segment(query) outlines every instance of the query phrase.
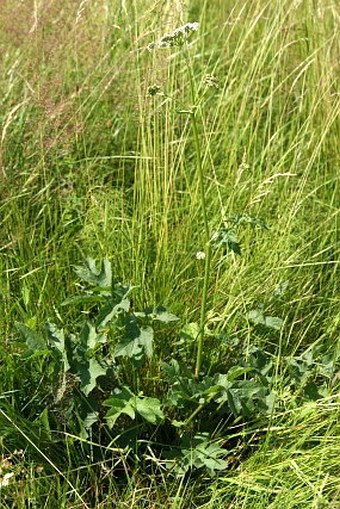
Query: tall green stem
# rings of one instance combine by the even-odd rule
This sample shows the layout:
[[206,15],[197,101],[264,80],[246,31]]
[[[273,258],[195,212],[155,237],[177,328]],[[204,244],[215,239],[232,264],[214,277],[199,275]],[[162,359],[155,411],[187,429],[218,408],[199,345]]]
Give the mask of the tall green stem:
[[195,377],[199,376],[202,360],[202,355],[204,336],[206,317],[207,298],[209,285],[209,280],[211,260],[210,230],[207,215],[206,196],[201,152],[195,111],[192,111],[191,116],[194,139],[197,161],[197,165],[199,180],[202,210],[205,234],[205,266],[200,315],[199,333],[197,339],[197,348],[195,372]]
[[206,197],[204,177],[203,165],[199,135],[197,121],[197,111],[199,111],[195,84],[190,57],[187,46],[185,44],[183,53],[188,73],[191,92],[192,108],[190,113],[196,154],[200,191],[201,204],[205,235],[205,265],[200,314],[199,333],[197,339],[197,347],[195,373],[196,379],[199,375],[202,361],[202,356],[206,318],[207,298],[208,294],[210,270],[211,266],[211,254],[210,231],[207,213]]

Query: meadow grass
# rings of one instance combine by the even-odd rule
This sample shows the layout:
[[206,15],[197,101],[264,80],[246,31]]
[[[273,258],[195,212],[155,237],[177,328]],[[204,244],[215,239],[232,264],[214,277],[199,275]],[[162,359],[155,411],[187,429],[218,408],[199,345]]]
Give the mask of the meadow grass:
[[[0,490],[0,507],[71,508],[81,507],[258,508],[340,508],[339,375],[333,375],[327,395],[312,403],[297,404],[285,385],[286,360],[319,343],[335,355],[339,350],[339,256],[340,152],[339,37],[340,7],[335,0],[223,0],[172,2],[156,0],[28,1],[20,3],[8,0],[0,12],[0,45],[3,57],[0,64],[1,129],[0,138],[0,327],[1,333],[0,412],[0,487],[6,472],[14,474]],[[180,479],[128,467],[123,457],[117,456],[117,470],[87,459],[74,445],[78,438],[61,434],[59,438],[70,453],[61,458],[58,441],[52,445],[36,423],[46,407],[45,374],[38,358],[23,362],[16,320],[40,331],[47,319],[63,326],[76,318],[73,311],[60,306],[78,283],[71,266],[80,264],[87,256],[111,261],[115,277],[136,286],[135,306],[166,305],[181,318],[181,324],[199,321],[202,314],[202,287],[206,286],[203,322],[216,338],[220,333],[238,338],[244,351],[256,344],[276,358],[275,389],[286,403],[281,412],[245,431],[235,423],[235,450],[230,449],[230,468],[215,479],[196,477]],[[210,264],[196,258],[197,251],[207,252],[207,232],[218,231],[235,212],[263,219],[269,230],[243,229],[241,233],[242,256],[212,248]],[[281,332],[261,334],[246,320],[249,308],[263,303],[270,314],[285,320]],[[147,47],[186,22],[199,22],[199,30],[191,36],[185,49]],[[209,334],[203,342],[203,363],[228,361]],[[173,330],[158,347],[164,359],[177,349]],[[272,295],[278,283],[289,281],[282,299]],[[148,91],[156,84],[160,92],[152,97]],[[193,105],[196,125],[192,124]]]

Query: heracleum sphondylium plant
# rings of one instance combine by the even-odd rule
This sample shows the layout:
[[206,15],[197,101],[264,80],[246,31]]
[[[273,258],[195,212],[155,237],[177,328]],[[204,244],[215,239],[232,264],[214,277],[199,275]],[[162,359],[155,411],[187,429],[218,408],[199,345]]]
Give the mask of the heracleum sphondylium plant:
[[[187,43],[191,34],[199,30],[199,22],[189,22],[184,25],[174,30],[172,33],[163,35],[156,43],[149,44],[148,49],[151,50],[178,47],[184,60],[188,73],[191,97],[191,104],[182,111],[189,114],[192,126],[200,190],[200,196],[203,220],[205,244],[205,253],[204,251],[205,266],[201,301],[199,331],[197,337],[197,348],[195,370],[195,376],[199,377],[201,368],[205,323],[206,325],[207,303],[211,265],[211,236],[208,216],[207,211],[205,181],[201,147],[201,141],[199,137],[198,122],[198,113],[201,119],[203,119],[203,115],[199,108],[199,99],[195,84],[189,50]],[[154,95],[162,93],[161,88],[155,85],[149,88],[150,95]]]
[[[276,351],[277,339],[282,346],[282,356],[272,360],[277,365],[276,388],[285,390],[286,420],[283,427],[280,415],[281,411],[271,421],[264,419],[257,428],[262,429],[251,443],[240,436],[248,431],[253,436],[246,422],[239,430],[239,440],[248,443],[247,458],[242,458],[240,468],[237,468],[237,446],[227,440],[238,429],[231,429],[228,411],[224,402],[221,407],[225,412],[220,421],[228,420],[229,428],[220,434],[227,441],[223,445],[235,458],[230,460],[233,467],[225,476],[223,490],[214,493],[215,503],[208,509],[229,507],[230,503],[236,508],[252,507],[265,508],[335,506],[340,455],[338,454],[334,413],[338,407],[335,395],[333,400],[325,397],[314,403],[301,404],[300,397],[292,396],[292,386],[298,394],[316,392],[310,382],[314,380],[319,388],[321,369],[335,384],[338,378],[329,361],[318,362],[323,358],[315,351],[308,351],[294,361],[288,356],[299,354],[319,336],[319,345],[328,344],[333,353],[338,322],[336,319],[336,263],[335,253],[336,177],[334,168],[339,167],[336,147],[338,129],[329,129],[338,109],[335,69],[338,36],[331,40],[336,24],[331,19],[331,12],[338,16],[337,2],[331,1],[322,9],[325,23],[309,0],[280,2],[195,2],[196,7],[206,6],[201,12],[204,21],[204,44],[201,51],[193,55],[198,33],[194,33],[188,49],[192,56],[195,83],[199,86],[201,70],[195,67],[206,57],[213,64],[217,76],[228,76],[211,102],[201,101],[206,121],[206,138],[213,141],[216,132],[220,138],[209,147],[208,142],[201,147],[203,160],[210,154],[214,159],[215,180],[204,162],[206,187],[211,190],[213,180],[220,183],[226,210],[261,211],[264,217],[270,218],[271,234],[266,234],[263,247],[258,235],[250,250],[254,264],[225,263],[222,256],[217,264],[216,281],[208,288],[214,304],[209,309],[213,318],[222,312],[216,321],[211,320],[206,335],[213,333],[212,323],[226,334],[209,338],[214,350],[205,347],[200,379],[219,370],[225,373],[236,355],[239,360],[255,353],[239,347],[246,341],[272,353]],[[132,205],[129,197],[121,197],[123,189],[116,189],[114,197],[108,184],[98,195],[93,186],[102,187],[104,174],[112,176],[112,153],[114,160],[139,146],[136,142],[137,135],[146,148],[134,156],[137,161],[142,154],[151,155],[149,142],[157,144],[155,155],[160,154],[160,162],[165,164],[163,173],[157,164],[155,176],[161,178],[152,190],[151,204],[154,200],[158,200],[164,184],[167,192],[166,177],[174,174],[179,186],[171,186],[175,194],[167,195],[171,199],[171,216],[165,213],[162,224],[178,235],[161,236],[161,259],[145,286],[137,290],[136,301],[144,302],[146,295],[167,295],[166,301],[172,304],[175,300],[179,317],[182,313],[197,313],[187,298],[187,288],[195,280],[200,290],[203,278],[197,277],[194,261],[181,279],[182,268],[177,251],[177,243],[185,234],[189,252],[204,251],[204,231],[201,244],[194,241],[198,213],[201,217],[198,176],[192,182],[186,181],[193,159],[183,166],[175,163],[190,145],[194,156],[194,141],[185,128],[179,137],[176,119],[172,131],[162,131],[163,122],[146,124],[142,134],[136,126],[134,115],[131,115],[125,87],[117,87],[114,101],[125,120],[120,121],[111,111],[112,94],[110,93],[110,108],[99,105],[105,73],[112,74],[112,60],[99,61],[96,47],[96,62],[89,60],[85,51],[86,71],[95,69],[94,80],[91,75],[82,88],[82,96],[76,98],[77,105],[90,99],[91,118],[87,118],[88,133],[78,137],[84,142],[88,163],[81,163],[82,171],[78,171],[78,162],[84,155],[78,145],[70,156],[69,173],[75,188],[67,190],[70,198],[79,197],[85,208],[78,208],[81,222],[67,222],[74,217],[60,217],[59,193],[53,185],[48,187],[54,193],[44,192],[41,195],[40,167],[24,155],[19,159],[16,147],[24,146],[33,155],[37,150],[26,120],[30,118],[31,93],[20,98],[16,86],[12,89],[12,76],[19,83],[43,88],[45,70],[40,67],[35,81],[33,68],[25,75],[24,61],[33,61],[30,58],[23,59],[15,37],[15,55],[9,52],[7,58],[14,71],[9,74],[3,69],[3,82],[7,82],[9,92],[2,108],[5,115],[7,105],[11,108],[28,99],[27,106],[10,115],[11,127],[5,137],[16,141],[8,147],[8,160],[4,162],[4,171],[12,167],[12,194],[8,188],[9,199],[2,205],[5,211],[3,241],[8,233],[14,241],[9,250],[2,242],[2,411],[8,394],[8,416],[13,402],[17,412],[13,421],[21,427],[20,414],[28,418],[28,430],[33,430],[34,419],[38,427],[43,428],[39,410],[44,409],[53,429],[59,429],[55,447],[63,452],[62,443],[68,440],[66,430],[54,423],[54,408],[46,407],[46,376],[39,370],[39,358],[43,366],[51,366],[60,357],[59,368],[68,368],[57,348],[45,359],[38,351],[36,359],[26,361],[18,357],[18,338],[10,325],[15,317],[33,329],[48,317],[64,328],[67,346],[71,331],[78,338],[79,324],[85,319],[95,319],[96,306],[90,308],[86,304],[73,323],[69,316],[75,316],[72,311],[63,313],[56,319],[51,303],[57,307],[70,285],[67,285],[69,271],[64,269],[78,260],[78,247],[99,259],[108,255],[114,260],[115,274],[119,280],[139,283],[139,274],[143,274],[148,248],[137,253],[132,273],[122,237],[129,239],[129,247],[139,245],[129,228],[131,219],[122,213],[117,214],[118,201],[122,200],[124,210]],[[146,397],[157,397],[166,420],[160,425],[149,424],[152,433],[167,426],[176,406],[164,408],[165,394],[161,387],[167,383],[159,361],[164,359],[171,365],[171,344],[177,360],[190,367],[200,323],[185,325],[179,340],[174,333],[178,323],[171,326],[169,335],[155,335],[155,357],[147,360],[140,373],[140,387]],[[1,488],[1,504],[10,507],[26,503],[21,494],[24,493],[33,505],[73,507],[72,486],[62,486],[61,475],[57,475],[54,483],[52,476],[35,477],[35,468],[24,482],[22,472],[10,478],[9,485]],[[113,57],[113,64],[125,60],[134,63],[133,58],[123,58],[126,55],[138,54],[139,71],[143,79],[143,56],[129,44],[129,26],[133,31],[135,25],[131,22],[131,9],[140,5],[143,10],[135,24],[140,36],[146,31],[142,20],[147,20],[147,33],[160,22],[144,14],[148,2],[120,2],[123,12],[126,6],[126,22],[113,11],[116,23],[120,25],[124,44],[117,44],[119,54],[112,47],[112,27],[107,23],[107,37],[101,47]],[[102,477],[97,476],[90,457],[74,453],[80,450],[79,437],[73,439],[77,449],[70,444],[69,462],[64,453],[61,464],[73,483],[79,470],[81,476],[80,493],[103,489]],[[177,504],[165,499],[164,494],[172,495],[170,477],[153,492],[153,487],[160,481],[156,475],[151,481],[140,462],[137,468],[152,495],[152,503],[160,507],[196,507],[211,495],[200,479],[197,488],[198,499],[190,503],[190,492],[184,492]],[[131,394],[124,389],[119,399],[114,393],[106,396],[113,399],[110,408],[117,408],[125,400],[126,410],[135,412],[135,420],[123,413],[113,426],[112,433],[127,431],[146,422],[138,411],[141,404],[151,402],[142,398],[133,388],[132,379],[115,380],[120,391],[125,384],[137,398],[131,401]],[[185,421],[188,429],[202,430],[200,422],[211,422],[219,414],[213,402],[201,411],[193,393],[187,407],[177,410],[176,419]],[[145,507],[145,484],[137,481],[130,484],[137,489],[130,495],[136,499],[123,500],[121,490],[114,502],[104,481],[103,498],[89,502],[89,507],[108,504]],[[178,57],[182,51],[176,47],[157,51],[162,56],[171,52],[169,69],[165,70],[169,79],[167,89],[184,82],[188,84],[185,67],[178,74]],[[64,51],[63,68],[52,71],[61,76],[65,94],[81,81],[81,73],[65,76],[67,64],[81,61],[81,52]],[[213,235],[215,245],[240,251],[240,243],[236,233],[236,219],[229,224],[229,231]],[[79,381],[69,370],[56,393],[57,406],[65,406],[75,384],[79,392]],[[183,462],[193,462],[197,468],[207,448],[193,441],[188,446],[183,442]],[[117,132],[130,134],[117,137],[109,150],[103,141],[102,117],[106,115],[114,120],[114,130],[109,130],[110,139],[117,127]],[[267,302],[268,293],[280,281],[289,280],[288,292],[262,308]],[[184,369],[180,367],[181,378],[171,385],[171,398],[183,404],[183,398],[179,398],[180,381],[187,389],[193,377],[185,379]],[[211,192],[208,212],[211,228],[219,222],[221,208]],[[149,204],[134,201],[137,227],[148,213]],[[98,385],[86,396],[90,388],[84,378],[81,386],[81,396],[93,400],[94,395],[99,396],[101,377],[98,377]],[[303,173],[303,178],[279,177],[288,184],[268,185],[272,174]],[[59,166],[56,174],[53,172],[54,183],[64,179],[65,163],[58,153],[53,158]],[[44,163],[44,182],[50,186],[48,150],[39,151]],[[80,240],[77,235],[77,228],[92,217],[94,239],[87,229]],[[262,330],[281,325],[274,315],[285,315],[286,330],[281,334],[274,328],[261,337]],[[21,175],[26,181],[28,163],[30,186],[25,186],[25,197],[19,198]],[[128,81],[128,90],[136,88],[131,86],[132,73],[118,72],[123,84]],[[105,480],[114,481],[119,465],[105,471]],[[92,206],[90,216],[85,195],[97,201],[100,195],[101,207]],[[185,188],[186,195],[194,198],[188,208],[177,192]],[[9,444],[6,426],[1,418],[1,443]],[[233,265],[248,270],[230,281]],[[163,202],[155,201],[155,217],[162,217]],[[169,272],[161,271],[163,260],[173,257]],[[172,229],[172,217],[180,217],[184,208],[186,217]],[[147,117],[150,108],[140,99],[141,115]],[[110,168],[102,166],[98,154],[108,156]],[[176,146],[174,168],[169,166],[168,154],[174,154],[172,147]],[[241,165],[233,186],[233,175],[244,153],[244,164]],[[84,179],[84,170],[91,174],[93,164],[94,181]],[[26,232],[31,232],[32,249],[27,249]],[[197,257],[197,267],[202,277],[204,261]],[[85,364],[84,352],[78,347],[80,366]],[[87,485],[81,472],[88,471],[92,481]],[[53,501],[53,483],[62,489]],[[28,292],[22,300],[19,293],[23,282]],[[34,130],[42,141],[43,133],[34,121]],[[291,371],[294,378],[286,385],[286,371]],[[70,413],[66,421],[70,427],[76,418]],[[203,135],[200,115],[197,116],[199,135]],[[49,95],[52,100],[60,97],[54,88]],[[169,302],[169,295],[173,286],[179,288]],[[117,220],[125,219],[118,232],[115,227]],[[7,212],[14,217],[18,211],[18,220],[7,220]],[[171,104],[166,97],[159,97],[159,103]],[[118,364],[129,362],[129,358],[118,357]],[[98,4],[93,7],[98,28]],[[93,425],[92,439],[97,439],[96,424]],[[234,350],[228,346],[238,339],[239,343]],[[25,133],[25,143],[21,143],[20,129]],[[86,333],[94,329],[83,328],[83,346]],[[164,230],[153,228],[151,233],[162,234]],[[100,358],[100,350],[87,353]],[[191,131],[188,111],[185,125]],[[41,449],[46,443],[38,433]],[[82,30],[83,21],[77,25],[77,34]],[[47,59],[50,73],[54,60]],[[315,415],[314,431],[309,416]],[[290,310],[281,314],[281,304]],[[4,498],[16,492],[15,500]],[[158,97],[162,92],[160,87],[154,91]],[[167,155],[161,151],[165,140]],[[288,447],[291,432],[293,449]],[[238,394],[236,384],[230,394]],[[39,50],[39,44],[26,44]],[[174,274],[179,285],[172,285]],[[186,262],[189,254],[181,253]],[[214,492],[213,482],[207,488]],[[299,268],[286,268],[297,263]],[[116,336],[112,345],[119,344]],[[149,362],[153,364],[153,370],[149,370]],[[296,412],[302,420],[296,420]],[[87,45],[88,35],[83,38]]]

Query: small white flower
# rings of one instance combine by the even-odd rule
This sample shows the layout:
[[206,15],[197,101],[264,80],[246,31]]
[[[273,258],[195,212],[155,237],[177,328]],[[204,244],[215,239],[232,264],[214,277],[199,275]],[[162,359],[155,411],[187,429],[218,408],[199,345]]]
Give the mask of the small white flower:
[[196,254],[196,259],[199,260],[204,260],[206,255],[205,254],[204,252],[200,251],[199,250]]

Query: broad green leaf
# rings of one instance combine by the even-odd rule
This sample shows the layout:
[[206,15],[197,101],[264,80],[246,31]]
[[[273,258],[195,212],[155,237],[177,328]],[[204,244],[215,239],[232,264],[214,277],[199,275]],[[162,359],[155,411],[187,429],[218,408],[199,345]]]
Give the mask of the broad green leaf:
[[47,346],[45,340],[39,335],[25,325],[19,322],[15,322],[15,326],[18,331],[24,340],[29,350],[36,352],[44,352],[47,350]]
[[123,357],[132,358],[136,360],[141,360],[144,354],[142,346],[139,344],[138,340],[130,340],[129,338],[125,338],[118,342],[114,350],[113,354],[113,358]]
[[52,440],[51,427],[50,429],[48,410],[46,407],[40,414],[36,420],[34,422],[39,424],[39,430],[41,430],[46,437],[50,440]]
[[98,319],[98,328],[103,328],[114,318],[116,318],[121,311],[128,312],[130,308],[130,301],[128,298],[124,298],[118,303],[111,302],[102,309],[99,314]]
[[236,213],[231,217],[231,221],[236,225],[248,224],[255,228],[256,227],[263,230],[268,230],[269,228],[268,227],[263,220],[254,216],[251,216],[245,213]]
[[209,470],[212,475],[217,471],[225,470],[228,466],[228,462],[222,459],[226,455],[226,451],[217,444],[206,441],[197,446],[195,449],[196,456],[195,461],[197,467],[205,466]]
[[99,413],[97,412],[91,412],[86,415],[86,417],[82,423],[81,431],[80,433],[80,437],[86,440],[87,439],[89,438],[89,432],[91,428],[99,419]]
[[288,288],[289,284],[289,282],[290,281],[286,280],[277,285],[272,294],[274,296],[279,296],[284,294]]
[[136,312],[134,313],[136,317],[141,318],[148,318],[152,320],[167,323],[180,320],[179,319],[175,314],[169,313],[165,307],[159,306],[160,307],[152,308],[148,308],[146,309],[142,312]]
[[177,380],[181,373],[180,366],[177,360],[176,359],[172,359],[170,364],[169,364],[165,362],[162,363],[162,369],[164,373],[165,377],[166,380],[172,384],[175,380]]
[[160,307],[153,308],[152,316],[153,320],[157,320],[166,323],[177,321],[180,319],[175,315],[167,311],[165,307]]
[[82,295],[70,297],[65,299],[61,304],[61,306],[65,306],[71,304],[89,304],[87,303],[94,304],[102,302],[103,302],[104,298],[104,297],[100,295],[96,295],[90,294],[92,295],[88,295],[84,294],[86,295]]
[[52,348],[56,349],[60,353],[64,367],[65,372],[69,370],[70,366],[68,361],[66,348],[65,345],[65,339],[63,329],[58,329],[55,323],[47,322],[45,326],[46,331]]
[[258,308],[259,309],[254,309],[248,312],[248,317],[249,321],[256,325],[265,325],[265,317],[263,313],[262,309]]
[[192,323],[185,324],[181,330],[181,337],[188,340],[188,341],[193,342],[197,341],[200,332],[200,328],[199,324],[195,322],[190,322]]
[[262,309],[261,308],[257,308],[250,311],[249,311],[248,315],[248,319],[255,325],[262,325],[268,328],[273,328],[271,329],[279,330],[283,327],[283,321],[280,317],[265,316]]
[[136,412],[140,414],[144,419],[152,424],[156,424],[162,422],[164,419],[164,415],[161,409],[161,405],[160,401],[156,398],[146,397],[141,398],[137,397],[135,401],[135,406]]
[[139,342],[142,346],[147,357],[151,357],[153,353],[153,330],[151,327],[147,326],[148,327],[142,327],[140,330]]
[[268,395],[268,389],[261,383],[254,380],[245,380],[243,381],[239,381],[236,386],[231,388],[227,391],[228,395],[228,402],[230,409],[235,416],[243,416],[248,417],[254,414],[267,409],[266,399]]
[[222,228],[215,232],[212,238],[212,242],[218,247],[222,247],[226,252],[232,251],[236,254],[241,255],[241,246],[240,241],[236,233],[233,229],[227,228]]
[[85,322],[80,333],[80,342],[85,351],[91,350],[96,348],[100,344],[106,343],[107,339],[106,335],[102,334],[98,334],[94,325],[89,322]]
[[211,476],[215,475],[219,471],[224,470],[228,467],[228,463],[224,458],[226,455],[226,451],[216,442],[212,442],[205,432],[197,435],[193,439],[183,436],[182,443],[179,454],[171,452],[169,456],[175,459],[175,463],[171,465],[179,475],[183,475],[190,470],[194,468],[198,469],[203,468],[207,469]]
[[51,346],[56,349],[62,354],[65,352],[65,338],[64,334],[63,329],[58,329],[58,328],[55,324],[51,322],[47,322],[45,326],[45,329],[49,338]]
[[83,426],[87,429],[89,429],[92,425],[98,421],[99,417],[99,413],[97,412],[89,412],[83,422]]
[[92,285],[97,286],[104,288],[111,287],[112,283],[112,277],[111,264],[108,259],[101,260],[100,269],[96,268],[96,263],[94,259],[90,257],[86,259],[86,264],[83,266],[75,266],[75,272],[77,273],[78,277]]
[[125,414],[134,420],[137,412],[141,417],[152,424],[158,424],[164,420],[164,415],[161,409],[161,403],[157,398],[143,397],[135,396],[126,386],[121,390],[115,392],[114,396],[105,401],[105,405],[110,407],[106,415],[106,419],[110,427],[113,426],[120,415]]
[[96,359],[94,356],[83,363],[79,363],[77,371],[80,378],[81,384],[80,388],[87,397],[91,391],[95,388],[97,378],[106,374],[107,368],[103,367]]
[[127,415],[133,420],[135,419],[134,398],[134,394],[127,388],[125,387],[121,390],[116,390],[114,395],[105,401],[105,405],[110,407],[105,417],[109,428],[113,427],[119,417],[123,414]]
[[116,345],[113,356],[116,357],[124,357],[133,358],[140,360],[145,355],[151,358],[153,351],[153,330],[150,326],[144,327],[140,327],[135,319],[130,316],[126,326],[125,333],[125,337]]
[[240,366],[234,366],[229,369],[227,374],[226,377],[229,382],[232,382],[239,378],[245,374],[246,374],[251,372],[255,370],[251,367],[247,366],[246,367]]
[[242,404],[239,397],[237,390],[229,389],[227,392],[227,398],[229,407],[231,411],[235,417],[242,415]]
[[265,319],[265,326],[276,330],[281,330],[282,327],[284,322],[283,321],[282,319],[278,317],[266,316]]

